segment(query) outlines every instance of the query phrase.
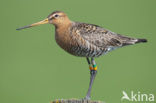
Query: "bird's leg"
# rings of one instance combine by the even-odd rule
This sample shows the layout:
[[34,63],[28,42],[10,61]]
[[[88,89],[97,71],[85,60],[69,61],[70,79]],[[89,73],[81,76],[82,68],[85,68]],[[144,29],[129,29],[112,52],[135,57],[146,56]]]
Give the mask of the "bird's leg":
[[97,68],[94,58],[91,58],[91,64],[89,58],[87,58],[87,61],[89,65],[90,73],[90,81],[88,91],[86,96],[85,99],[89,100],[90,99],[91,91],[93,83],[94,80],[97,72]]

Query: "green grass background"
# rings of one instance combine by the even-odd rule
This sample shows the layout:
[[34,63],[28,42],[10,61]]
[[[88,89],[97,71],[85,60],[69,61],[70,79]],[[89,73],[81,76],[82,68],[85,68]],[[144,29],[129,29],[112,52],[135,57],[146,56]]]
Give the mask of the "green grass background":
[[109,53],[108,54],[96,59],[97,64],[99,68],[96,80],[93,86],[92,95],[92,100],[101,100],[107,103],[130,103],[126,101],[121,102],[122,92],[124,90],[129,94],[132,90],[137,93],[139,91],[142,93],[152,93],[156,95],[156,39],[156,0],[89,0],[38,0],[0,0],[0,103],[48,103],[53,100],[62,98],[66,99],[71,98],[83,98],[86,94],[89,82],[89,69],[85,58],[74,57],[63,51],[56,43],[54,37],[54,26],[48,24],[20,31],[14,30],[19,27],[39,21],[47,17],[52,12],[56,10],[61,10],[67,13],[71,20],[89,23],[96,24],[115,32],[133,37],[144,38],[148,38],[148,43],[144,44],[139,44],[122,48]]

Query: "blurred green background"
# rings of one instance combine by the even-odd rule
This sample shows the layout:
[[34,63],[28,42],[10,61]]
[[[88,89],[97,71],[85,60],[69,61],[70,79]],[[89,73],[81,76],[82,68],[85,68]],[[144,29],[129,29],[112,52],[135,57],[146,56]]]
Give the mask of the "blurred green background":
[[101,100],[107,103],[130,103],[126,101],[121,102],[122,92],[124,89],[129,95],[130,91],[145,93],[147,94],[151,93],[156,95],[156,43],[156,0],[105,0],[101,1],[81,0],[41,0],[0,0],[0,67],[0,103],[47,103],[56,99],[83,98],[86,94],[89,83],[89,71],[86,59],[72,56],[62,50],[56,43],[54,37],[54,28],[52,25],[48,24],[20,31],[15,31],[16,28],[42,20],[55,10],[61,10],[68,14],[70,20],[96,24],[115,32],[133,37],[144,38],[148,38],[148,43],[144,44],[139,44],[122,48],[111,52],[101,57],[96,59],[97,64],[99,68],[97,77],[93,86],[92,95],[92,100]]

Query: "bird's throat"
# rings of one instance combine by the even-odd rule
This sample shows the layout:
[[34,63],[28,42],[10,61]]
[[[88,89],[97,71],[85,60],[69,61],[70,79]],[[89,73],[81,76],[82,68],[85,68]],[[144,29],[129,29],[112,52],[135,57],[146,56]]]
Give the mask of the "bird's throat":
[[68,24],[68,26],[66,23],[65,25],[59,26],[55,28],[55,39],[58,45],[62,48],[66,50],[67,46],[69,46],[69,44],[71,40],[69,39],[71,39],[70,34],[70,30],[69,30],[71,26],[70,25],[72,24]]

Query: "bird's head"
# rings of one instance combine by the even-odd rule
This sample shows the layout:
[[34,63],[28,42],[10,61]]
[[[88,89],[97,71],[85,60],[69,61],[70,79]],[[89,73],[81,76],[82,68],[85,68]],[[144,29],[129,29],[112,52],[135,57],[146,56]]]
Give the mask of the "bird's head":
[[55,25],[57,27],[61,26],[65,26],[67,24],[71,23],[68,17],[64,12],[60,11],[57,11],[53,12],[45,19],[36,23],[34,23],[30,25],[25,26],[17,29],[15,30],[19,30],[31,27],[36,26],[43,24],[47,24],[47,23]]
[[69,19],[68,17],[64,12],[60,11],[56,11],[52,13],[47,17],[50,24],[54,24],[56,26],[63,25],[71,21]]

